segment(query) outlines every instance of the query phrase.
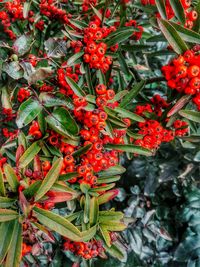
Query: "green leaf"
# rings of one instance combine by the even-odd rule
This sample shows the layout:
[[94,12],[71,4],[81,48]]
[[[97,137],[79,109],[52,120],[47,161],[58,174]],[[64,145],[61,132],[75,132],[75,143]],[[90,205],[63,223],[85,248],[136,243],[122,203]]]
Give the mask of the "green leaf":
[[67,83],[68,83],[71,88],[76,95],[80,97],[84,97],[85,95],[84,91],[75,83],[73,79],[67,76],[65,78]]
[[22,225],[17,221],[15,221],[15,224],[13,232],[12,238],[7,255],[6,260],[5,267],[18,267],[20,266],[22,249]]
[[97,183],[97,184],[101,184],[106,183],[106,184],[115,182],[120,180],[121,176],[117,175],[119,176],[115,176],[106,178],[102,177],[104,178],[98,178]]
[[20,56],[22,56],[29,51],[31,47],[32,37],[29,35],[24,35],[26,34],[22,35],[18,38],[16,40],[13,44],[13,48],[14,52]]
[[73,156],[74,157],[79,157],[86,153],[91,149],[92,145],[93,144],[89,144],[87,145],[82,147],[76,151],[72,153],[74,154],[72,154]]
[[127,227],[124,223],[118,221],[114,221],[114,220],[112,221],[103,221],[105,222],[101,223],[101,227],[102,226],[107,229],[107,230],[112,232],[121,231],[125,230]]
[[67,60],[67,65],[69,66],[73,66],[71,65],[75,64],[76,61],[84,55],[84,51],[76,53]]
[[100,20],[101,22],[102,20],[102,15],[94,6],[90,4],[91,7],[96,15]]
[[99,186],[94,188],[92,188],[88,191],[91,193],[96,192],[103,192],[107,190],[112,189],[115,185],[115,183],[111,183],[113,184]]
[[118,60],[121,68],[120,68],[123,72],[124,74],[129,75],[130,75],[130,73],[129,68],[125,59],[125,57],[121,52],[120,50],[118,53]]
[[66,109],[62,107],[57,107],[59,108],[55,108],[51,115],[46,116],[46,120],[50,127],[57,132],[65,137],[73,139],[76,139],[75,135],[77,135],[79,131],[78,125],[67,109]]
[[4,170],[6,178],[13,192],[16,192],[18,188],[19,184],[18,178],[16,174],[15,173],[14,169],[8,164],[7,164],[5,165],[4,166]]
[[81,239],[80,241],[86,242],[92,239],[95,235],[97,230],[97,226],[96,225],[94,226],[89,229],[85,231],[81,232]]
[[18,213],[16,211],[9,209],[0,209],[0,222],[4,222],[13,220],[19,217]]
[[42,181],[35,181],[35,182],[31,184],[28,188],[23,191],[23,193],[26,198],[30,198],[34,196],[38,190],[41,185]]
[[187,119],[195,122],[200,123],[200,112],[189,110],[183,110],[179,111],[179,113],[182,117],[187,118]]
[[91,226],[95,225],[98,221],[99,213],[99,207],[98,202],[96,197],[92,197],[90,200],[90,204],[89,217],[89,221]]
[[35,201],[37,201],[43,197],[51,188],[52,186],[55,182],[59,176],[60,171],[62,167],[63,160],[64,159],[60,158],[56,160],[47,174],[45,178],[42,182],[42,183],[39,188],[35,196]]
[[106,43],[108,47],[114,46],[116,44],[120,44],[118,43],[124,42],[130,38],[133,34],[134,32],[133,28],[131,29],[129,29],[125,31],[120,32],[120,33],[115,35],[114,37],[110,38],[110,35],[109,37],[108,35],[109,39]]
[[39,95],[39,98],[42,103],[45,107],[49,107],[62,106],[66,107],[70,109],[73,109],[74,107],[71,99],[61,94],[56,93],[58,94],[48,93],[44,92]]
[[14,221],[9,221],[11,222],[5,222],[0,224],[0,234],[1,238],[0,247],[0,264],[1,264],[5,257],[9,248],[11,241],[13,233],[14,225]]
[[114,175],[118,175],[123,173],[127,170],[120,165],[116,165],[116,166],[111,167],[104,171],[102,171],[98,172],[98,176],[102,178],[109,177]]
[[6,197],[0,197],[0,208],[8,208],[12,206],[13,206],[13,205],[16,201],[16,199],[14,199]]
[[38,101],[31,98],[28,99],[20,105],[16,120],[16,125],[17,123],[18,128],[22,128],[34,120],[38,115],[42,109],[42,107]]
[[175,29],[168,21],[164,20],[160,19],[162,20],[158,20],[158,23],[161,30],[169,43],[172,47],[176,53],[181,54],[182,54],[189,49],[188,48],[186,44],[182,39],[178,33]]
[[2,68],[2,70],[8,74],[9,76],[15,80],[17,80],[23,77],[23,71],[20,66],[18,61],[13,61],[9,63],[6,63],[8,62],[3,63]]
[[109,191],[107,191],[107,192],[103,194],[98,197],[98,201],[99,205],[101,205],[108,202],[117,196],[119,192],[117,189],[113,189]]
[[111,239],[110,235],[108,231],[104,226],[100,225],[100,230],[102,235],[105,242],[108,247],[111,247]]
[[19,168],[23,169],[24,168],[30,163],[39,152],[41,149],[42,145],[41,141],[37,141],[33,143],[24,153],[20,158],[19,161]]
[[23,12],[23,18],[26,19],[28,18],[28,14],[30,10],[31,4],[31,2],[26,2],[24,3]]
[[117,107],[113,110],[117,112],[120,117],[124,118],[128,118],[135,121],[140,122],[145,122],[145,119],[138,115],[125,109],[118,107]]
[[192,30],[185,28],[185,27],[173,22],[170,22],[170,23],[174,28],[180,35],[180,38],[181,36],[183,40],[187,42],[192,43],[200,44],[200,34]]
[[8,91],[9,90],[5,87],[2,87],[1,90],[1,101],[2,107],[6,108],[7,109],[12,108],[10,97]]
[[156,5],[158,10],[160,14],[163,19],[167,19],[166,9],[165,5],[165,1],[163,0],[155,0]]
[[100,211],[99,214],[99,223],[105,223],[109,221],[121,221],[119,220],[123,219],[124,216],[122,212],[118,212],[111,210],[107,210],[109,211]]
[[64,174],[59,177],[59,180],[62,181],[68,181],[74,178],[79,176],[80,175],[76,172],[72,172],[70,173]]
[[77,227],[76,227],[66,219],[61,216],[49,211],[35,207],[34,206],[34,211],[38,220],[47,227],[52,230],[58,233],[63,236],[68,238],[73,241],[82,241],[81,238],[81,233],[78,229]]
[[122,108],[126,107],[137,95],[144,87],[145,83],[145,80],[140,81],[139,83],[135,84],[133,88],[128,92],[122,101],[121,100],[120,107]]
[[181,3],[181,1],[173,0],[171,0],[169,1],[174,12],[176,16],[180,23],[181,22],[184,26],[186,18],[185,17],[185,11]]
[[0,196],[5,196],[5,192],[6,194],[5,189],[4,183],[2,170],[0,168]]
[[131,144],[123,145],[119,144],[119,145],[112,144],[108,144],[104,146],[109,149],[114,149],[127,152],[134,153],[141,155],[148,156],[152,156],[152,151],[149,150],[141,147],[140,146],[136,146]]

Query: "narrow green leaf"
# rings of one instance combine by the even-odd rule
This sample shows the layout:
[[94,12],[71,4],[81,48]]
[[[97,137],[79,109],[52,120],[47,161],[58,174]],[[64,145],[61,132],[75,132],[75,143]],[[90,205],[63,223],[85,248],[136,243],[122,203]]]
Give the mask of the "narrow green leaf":
[[97,226],[96,225],[92,227],[85,231],[81,232],[81,242],[84,241],[82,242],[86,242],[92,239],[95,235],[97,230]]
[[106,183],[106,184],[115,182],[120,180],[121,176],[117,175],[119,176],[115,176],[106,178],[102,177],[103,178],[98,178],[97,183],[97,184],[101,184]]
[[108,47],[114,46],[116,44],[120,44],[118,43],[125,42],[127,40],[133,35],[134,31],[135,30],[131,29],[127,31],[122,31],[122,32],[116,35],[112,38],[110,39],[106,42]]
[[160,14],[163,19],[167,19],[166,9],[165,5],[165,1],[163,0],[155,0],[156,5],[158,10]]
[[70,222],[66,219],[61,216],[49,211],[35,207],[34,206],[34,211],[38,220],[50,229],[60,234],[61,235],[66,237],[73,241],[82,241],[81,238],[81,233],[78,229],[77,227],[76,227]]
[[38,115],[42,109],[42,107],[38,101],[34,99],[30,98],[28,99],[20,105],[16,120],[16,125],[17,123],[18,128],[22,128],[34,120]]
[[16,201],[16,199],[14,199],[6,197],[0,197],[0,208],[8,208],[12,206],[13,206],[13,205]]
[[5,267],[18,267],[20,266],[22,249],[22,225],[17,221],[15,221],[15,225],[14,228],[11,242],[9,248],[8,253],[6,259]]
[[59,176],[60,171],[62,167],[63,160],[64,159],[60,158],[56,160],[47,174],[45,178],[42,182],[42,183],[39,188],[35,196],[35,201],[37,201],[43,197],[51,188],[52,186],[55,182]]
[[164,20],[160,19],[162,20],[158,20],[158,22],[159,26],[165,37],[176,53],[181,54],[185,52],[188,48],[186,44],[182,39],[178,33],[175,29],[168,21]]
[[179,113],[182,117],[187,118],[187,119],[192,121],[195,122],[200,123],[200,112],[189,110],[182,110],[180,111],[179,112]]
[[69,66],[73,66],[71,65],[75,64],[76,61],[84,55],[84,51],[76,53],[67,60],[67,65]]
[[19,160],[19,168],[23,169],[24,168],[30,163],[39,152],[41,149],[42,144],[41,141],[36,141],[38,142],[34,142],[24,153]]
[[4,167],[4,170],[6,178],[13,192],[16,192],[18,188],[19,184],[18,178],[16,174],[15,173],[14,169],[8,164],[7,163]]
[[0,224],[0,235],[1,239],[0,246],[0,263],[1,265],[5,257],[10,245],[13,233],[13,232],[15,221],[11,221],[9,222],[5,222]]
[[73,157],[79,157],[84,154],[86,153],[91,149],[92,145],[93,144],[89,144],[87,145],[82,147],[73,153]]
[[92,197],[90,200],[90,211],[89,218],[90,224],[91,226],[95,225],[98,221],[99,213],[99,207],[98,202],[96,197]]
[[130,144],[124,145],[118,144],[120,145],[111,144],[107,144],[105,147],[109,149],[114,149],[127,152],[134,153],[141,155],[148,156],[152,156],[152,151],[149,150],[141,147]]
[[2,170],[0,168],[0,196],[5,196],[5,188],[4,183]]
[[128,118],[135,121],[140,122],[145,122],[145,119],[138,115],[125,109],[118,107],[117,107],[113,110],[116,111],[119,115],[120,117],[124,118]]
[[173,10],[176,16],[180,23],[181,22],[184,26],[186,18],[185,17],[185,11],[181,3],[181,1],[174,0],[170,0],[170,3]]
[[185,27],[173,22],[170,22],[170,23],[174,28],[180,35],[184,41],[191,43],[193,43],[200,44],[200,34],[192,30],[185,28]]
[[10,221],[15,219],[19,217],[18,213],[16,211],[9,209],[0,209],[0,222]]
[[119,192],[117,189],[113,189],[109,191],[107,191],[107,192],[103,194],[98,197],[98,201],[99,205],[100,205],[104,204],[108,202],[117,196]]
[[80,97],[84,97],[85,95],[84,91],[79,87],[73,79],[67,76],[65,78],[67,83],[68,83],[71,88],[76,95]]
[[137,95],[143,88],[145,84],[145,80],[140,81],[139,83],[135,84],[133,88],[128,92],[122,101],[121,100],[120,107],[122,108],[126,107]]
[[99,214],[99,222],[102,223],[106,223],[108,221],[118,221],[122,220],[124,216],[122,212],[118,212],[111,210],[107,210],[109,211],[100,211]]
[[104,171],[102,171],[98,172],[98,176],[102,178],[109,177],[114,175],[118,175],[123,173],[127,170],[120,165],[116,165],[116,166],[111,167]]
[[100,225],[100,231],[107,246],[110,247],[111,247],[111,239],[110,235],[108,231],[104,226]]

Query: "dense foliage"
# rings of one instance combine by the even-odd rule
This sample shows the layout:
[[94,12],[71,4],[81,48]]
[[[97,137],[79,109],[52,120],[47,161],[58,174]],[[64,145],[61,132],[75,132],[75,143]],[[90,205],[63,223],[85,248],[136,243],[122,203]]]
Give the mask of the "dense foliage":
[[200,84],[200,2],[187,0],[137,0],[79,0],[75,1],[65,0],[58,1],[48,0],[33,1],[16,0],[12,1],[0,1],[0,86],[1,99],[0,174],[0,264],[6,267],[29,266],[148,266],[199,266],[200,262],[199,246],[200,242],[199,226],[200,218],[199,201],[200,195],[199,182]]

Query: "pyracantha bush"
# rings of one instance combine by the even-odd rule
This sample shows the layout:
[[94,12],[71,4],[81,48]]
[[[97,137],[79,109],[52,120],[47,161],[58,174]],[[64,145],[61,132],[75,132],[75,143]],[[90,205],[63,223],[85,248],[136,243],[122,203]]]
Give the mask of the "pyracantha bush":
[[[199,112],[195,110],[200,108],[199,22],[198,18],[200,5],[189,1],[107,1],[84,0],[78,1],[55,1],[51,0],[27,1],[16,0],[14,1],[0,1],[0,28],[1,32],[0,53],[1,126],[0,173],[0,233],[2,244],[0,248],[0,263],[5,267],[30,266],[63,266],[70,259],[74,266],[90,266],[99,258],[106,260],[109,255],[123,261],[127,256],[127,248],[120,233],[126,229],[131,231],[134,220],[125,208],[125,215],[110,204],[120,191],[115,186],[126,169],[122,165],[122,160],[125,156],[129,160],[151,157],[153,161],[160,146],[185,140],[190,141],[195,132],[196,122],[200,122]],[[154,58],[163,54],[173,56],[162,61],[149,61],[148,56]],[[167,233],[161,228],[160,233],[169,240]],[[190,109],[183,110],[187,104]]]

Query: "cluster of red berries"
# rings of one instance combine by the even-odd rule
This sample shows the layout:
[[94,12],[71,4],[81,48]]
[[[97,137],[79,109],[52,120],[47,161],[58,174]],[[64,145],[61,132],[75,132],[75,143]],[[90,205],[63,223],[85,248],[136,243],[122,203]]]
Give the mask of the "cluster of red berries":
[[89,7],[90,9],[92,4],[92,6],[96,6],[97,2],[97,0],[83,0],[82,6],[82,10],[85,12],[88,11]]
[[[136,145],[139,145],[145,148],[152,149],[158,149],[162,142],[168,142],[172,141],[175,137],[176,136],[181,136],[185,135],[188,131],[188,126],[186,122],[180,120],[176,120],[173,125],[174,130],[166,129],[158,120],[152,119],[147,119],[146,117],[146,121],[138,123],[138,127],[139,129],[138,134],[139,134],[143,135],[143,139],[133,140]],[[163,111],[168,105],[168,103],[159,95],[155,95],[151,100],[152,104],[148,104],[141,106],[137,106],[135,110],[135,113],[141,116],[145,117],[145,113],[149,113],[154,114],[159,118],[163,113]]]
[[63,65],[64,66],[68,63],[63,63],[62,66],[63,68],[61,68],[57,70],[57,77],[58,83],[60,87],[60,93],[70,96],[72,96],[74,94],[71,88],[68,84],[66,80],[66,76],[71,78],[76,82],[78,82],[80,71],[80,65],[75,65],[75,73],[72,67],[68,67],[64,69]]
[[[105,27],[101,27],[101,23],[100,19],[96,18],[95,19],[95,20],[90,22],[88,27],[84,29],[84,40],[83,40],[86,46],[85,48],[84,61],[89,64],[90,68],[101,69],[104,73],[108,71],[109,67],[112,63],[112,57],[107,55],[106,54],[108,46],[101,40],[105,38],[111,33],[117,29],[113,26],[109,27],[103,26]],[[109,49],[116,51],[118,47],[119,46],[114,46],[116,47],[112,47]]]
[[69,23],[69,21],[67,13],[65,10],[59,8],[55,5],[55,1],[51,0],[41,0],[40,5],[40,12],[43,16],[44,15],[50,19],[58,19],[62,21],[65,24]]
[[27,99],[30,95],[30,91],[24,88],[20,88],[17,95],[17,98],[20,103]]
[[162,71],[167,81],[168,86],[173,89],[176,90],[181,93],[185,94],[190,95],[193,97],[193,101],[196,105],[199,110],[200,110],[200,54],[199,56],[200,46],[198,45],[191,50],[186,51],[183,55],[181,55],[177,58],[173,59],[172,62],[167,65],[162,67]]
[[29,135],[32,135],[36,140],[41,138],[42,137],[42,133],[41,133],[39,125],[37,121],[33,121],[30,127],[29,128]]
[[84,257],[82,258],[89,259],[94,258],[103,254],[105,250],[101,241],[93,240],[89,242],[75,242],[68,240],[66,240],[63,245],[64,249],[64,250],[68,250],[79,256]]
[[139,31],[134,31],[132,37],[134,39],[137,41],[141,39],[143,31],[144,31],[144,28],[142,26],[138,25],[137,24],[136,20],[131,20],[127,22],[126,21],[125,26],[129,26],[129,27],[131,26],[137,29]]
[[[191,9],[192,7],[191,8],[192,1],[190,0],[180,0],[181,3],[184,9],[185,13],[186,20],[185,25],[185,27],[192,29],[193,25],[194,25],[194,21],[196,21],[198,17],[198,13],[193,9]],[[173,10],[169,0],[165,0],[166,12],[168,20],[169,19],[173,18],[175,15],[174,11]],[[144,5],[156,5],[155,0],[141,0],[141,3]],[[161,17],[159,16],[161,15],[157,14],[158,17]]]

